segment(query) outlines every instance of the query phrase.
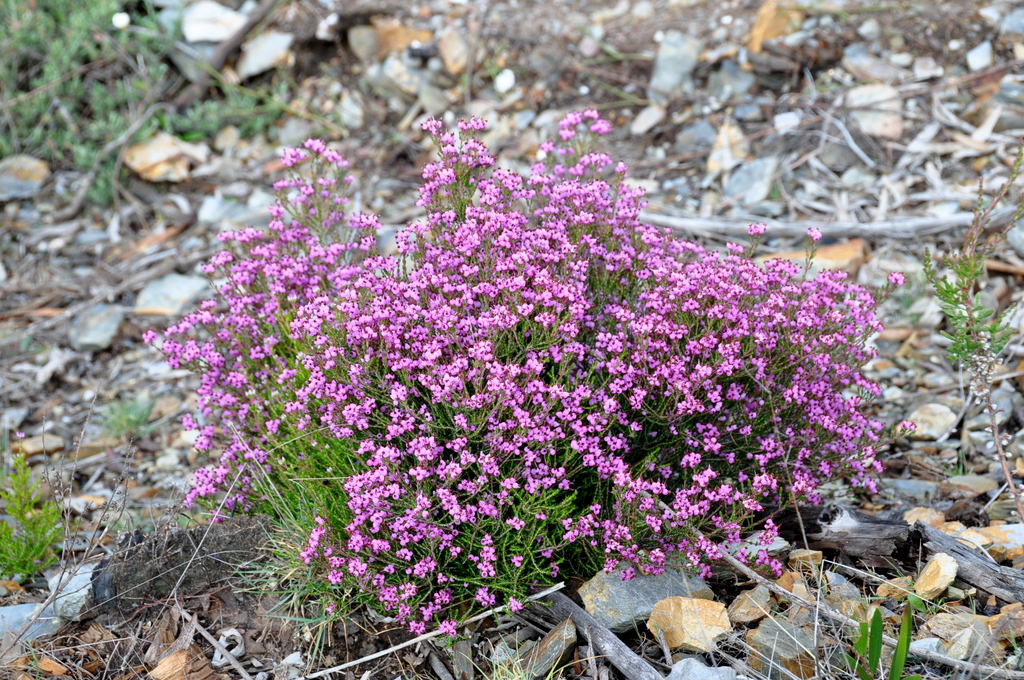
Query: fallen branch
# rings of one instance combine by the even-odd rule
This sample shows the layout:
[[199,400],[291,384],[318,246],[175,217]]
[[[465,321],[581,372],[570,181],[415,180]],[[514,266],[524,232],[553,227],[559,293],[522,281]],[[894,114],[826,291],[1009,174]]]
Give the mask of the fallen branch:
[[203,93],[210,81],[212,72],[219,72],[223,69],[229,58],[235,51],[239,49],[248,33],[263,20],[273,9],[280,0],[262,0],[258,7],[250,13],[246,21],[235,34],[221,42],[207,64],[210,70],[204,70],[189,87],[180,93],[174,102],[174,106],[179,112],[191,106]]
[[933,553],[945,553],[951,556],[958,565],[957,578],[1002,600],[1010,603],[1024,601],[1024,573],[1019,569],[1001,566],[985,553],[983,556],[954,537],[946,534],[918,520],[913,527],[914,531],[920,534],[927,549]]
[[[860,237],[869,239],[876,238],[914,238],[970,226],[974,217],[974,213],[959,213],[955,215],[940,217],[914,217],[865,223],[812,221],[786,222],[766,220],[768,236],[804,236],[809,228],[819,229],[825,237],[845,238]],[[691,235],[712,236],[747,237],[750,223],[761,221],[756,219],[738,220],[664,215],[645,210],[639,215],[642,221],[659,226],[669,227],[676,231]],[[993,211],[989,224],[989,229],[996,229],[1009,223],[1017,208],[1009,206]]]
[[[441,635],[442,631],[437,630],[421,635],[405,642],[395,645],[387,649],[368,655],[356,660],[296,678],[296,680],[311,680],[359,665],[388,655],[394,652]],[[473,623],[503,611],[506,607],[496,607],[487,610],[467,620],[466,624]],[[560,583],[552,587],[527,598],[529,600],[536,600],[556,593],[564,587],[564,583]],[[660,675],[657,680],[661,680]]]
[[600,623],[591,615],[562,593],[553,593],[544,599],[551,604],[550,611],[560,619],[571,618],[579,631],[584,635],[595,652],[605,658],[631,680],[663,680],[662,676],[644,660],[635,653],[613,633]]
[[[723,551],[719,551],[721,558],[736,570],[776,594],[809,611],[815,612],[839,624],[859,630],[860,622],[836,611],[821,602],[811,602],[798,596],[759,574],[733,556]],[[910,653],[921,659],[967,672],[972,676],[1010,680],[1024,680],[1024,672],[1000,669],[995,667],[959,660],[940,654],[924,650],[915,650]],[[897,640],[887,635],[883,635],[883,644],[893,648],[897,647]]]

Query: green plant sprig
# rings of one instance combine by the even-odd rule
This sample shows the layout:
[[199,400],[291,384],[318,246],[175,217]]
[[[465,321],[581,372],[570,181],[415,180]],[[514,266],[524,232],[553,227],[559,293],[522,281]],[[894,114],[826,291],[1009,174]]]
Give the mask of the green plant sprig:
[[36,506],[41,501],[40,482],[32,482],[30,468],[22,455],[14,455],[13,460],[13,469],[6,479],[0,479],[0,499],[6,506],[5,512],[12,518],[14,526],[0,519],[0,576],[11,578],[31,575],[54,564],[58,560],[52,545],[62,538],[61,509],[54,502],[44,502],[37,511]]
[[1015,502],[1019,517],[1024,518],[1024,492],[1016,486],[1008,462],[1009,455],[1005,449],[1009,436],[1000,433],[997,418],[999,410],[992,398],[992,387],[997,359],[1013,334],[1005,320],[1007,310],[1000,311],[983,308],[977,285],[986,272],[985,259],[1024,213],[1024,201],[1019,205],[1013,217],[996,239],[982,240],[995,209],[1006,197],[1019,175],[1024,157],[1024,143],[1019,148],[1008,179],[986,206],[984,202],[984,185],[979,186],[979,197],[971,225],[966,234],[963,247],[943,256],[939,261],[951,271],[952,277],[940,278],[930,252],[926,250],[924,268],[927,279],[934,286],[940,306],[948,318],[953,331],[942,334],[953,342],[947,351],[950,358],[959,363],[971,376],[970,395],[977,399],[990,419],[988,429],[992,434],[995,447],[995,456],[1001,467],[1010,493]]

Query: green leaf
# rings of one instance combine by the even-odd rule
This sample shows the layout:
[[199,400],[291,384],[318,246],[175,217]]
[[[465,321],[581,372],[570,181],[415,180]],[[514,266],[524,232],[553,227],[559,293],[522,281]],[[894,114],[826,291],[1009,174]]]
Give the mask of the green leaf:
[[880,608],[876,609],[873,616],[870,629],[869,648],[869,669],[873,677],[876,674],[879,667],[883,642],[884,625]]
[[893,659],[889,674],[889,680],[900,680],[904,669],[909,649],[913,620],[913,610],[911,606],[907,605],[904,610],[897,645],[894,651]]

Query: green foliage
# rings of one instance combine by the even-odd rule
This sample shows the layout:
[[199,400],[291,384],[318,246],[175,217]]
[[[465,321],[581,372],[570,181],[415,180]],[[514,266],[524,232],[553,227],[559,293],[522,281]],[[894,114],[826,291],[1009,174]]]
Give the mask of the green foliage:
[[[881,667],[884,627],[881,610],[876,608],[870,622],[860,622],[860,636],[853,646],[854,656],[846,656],[847,662],[860,680],[874,680],[878,678]],[[908,604],[905,609],[896,646],[888,674],[884,676],[890,680],[921,680],[921,675],[903,676],[910,643],[913,624],[913,608]]]
[[[112,16],[123,9],[121,0],[0,0],[0,113],[0,158],[20,152],[48,161],[51,165],[88,171],[103,145],[119,137],[148,105],[171,98],[170,84],[181,81],[168,58],[177,36],[166,33],[156,18],[156,8],[148,1],[131,6],[131,27],[116,31],[111,22]],[[238,124],[244,137],[253,135],[278,117],[287,98],[278,90],[259,92],[236,87],[227,89],[222,98],[200,102],[192,110],[147,122],[128,143],[144,140],[160,129],[192,140],[211,137],[226,124]],[[88,197],[99,204],[110,200],[116,154],[109,154]]]
[[6,506],[5,512],[13,519],[13,526],[5,521],[0,521],[0,576],[10,577],[32,574],[53,564],[57,560],[52,545],[62,538],[61,512],[58,506],[51,502],[43,503],[40,509],[34,508],[41,498],[39,482],[32,483],[30,469],[22,456],[14,456],[13,472],[0,485],[0,499]]
[[[985,261],[1001,238],[993,241],[983,241],[984,232],[994,209],[1018,177],[1024,152],[1024,146],[1021,146],[1010,176],[1002,188],[986,207],[980,194],[973,222],[966,235],[963,248],[941,257],[942,264],[950,270],[951,276],[940,278],[928,250],[924,262],[925,272],[929,282],[934,286],[939,303],[953,329],[951,333],[942,333],[953,342],[947,351],[951,359],[964,363],[984,361],[984,357],[995,357],[1001,352],[1012,335],[1012,331],[1003,321],[1008,310],[998,313],[983,306],[977,288],[986,271]],[[1024,209],[1023,203],[1009,223],[1010,227],[1020,217]]]
[[109,404],[102,416],[104,431],[110,436],[120,438],[128,442],[149,431],[148,421],[152,410],[152,402],[147,399],[138,398],[138,399],[118,401]]

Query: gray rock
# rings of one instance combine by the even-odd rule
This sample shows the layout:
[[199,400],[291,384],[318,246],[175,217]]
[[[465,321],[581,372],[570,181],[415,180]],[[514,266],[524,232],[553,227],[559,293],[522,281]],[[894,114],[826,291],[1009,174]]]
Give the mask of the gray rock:
[[378,51],[377,31],[372,27],[364,25],[358,25],[349,29],[347,34],[348,40],[348,44],[353,53],[362,61],[367,62],[375,59]]
[[47,163],[43,161],[24,154],[16,154],[0,160],[0,202],[34,197],[50,174],[50,169]]
[[1020,256],[1024,258],[1024,219],[1022,219],[1017,221],[1007,234],[1007,240],[1016,253]]
[[843,53],[842,64],[844,68],[860,80],[868,81],[875,80],[887,83],[894,82],[905,78],[909,75],[906,70],[895,66],[887,61],[873,56],[866,45],[862,43],[855,43],[845,48]]
[[707,120],[702,120],[696,123],[683,127],[677,135],[673,152],[681,154],[707,150],[712,148],[717,137],[717,131]]
[[362,128],[365,123],[365,115],[363,105],[360,96],[349,91],[345,90],[340,96],[338,106],[338,115],[343,125],[348,129],[353,130]]
[[957,413],[945,405],[937,403],[930,403],[919,407],[907,417],[916,423],[917,428],[911,437],[920,440],[935,440],[945,435],[957,422]]
[[841,182],[848,187],[860,190],[865,190],[874,185],[877,180],[876,175],[869,170],[859,165],[854,165],[843,172],[840,178]]
[[860,158],[849,146],[839,143],[834,143],[825,147],[818,158],[823,164],[831,170],[838,172],[842,172],[854,165],[861,162]]
[[69,574],[59,573],[50,580],[49,585],[52,592],[56,593],[56,597],[52,606],[58,615],[66,621],[78,621],[82,619],[82,614],[92,603],[92,574],[97,564],[89,563],[81,566],[68,578]]
[[756,82],[756,78],[752,73],[742,70],[736,62],[727,59],[722,62],[720,69],[712,73],[708,80],[708,94],[718,100],[745,99]]
[[928,504],[938,489],[938,482],[925,480],[884,478],[879,481],[880,488],[884,489],[898,499],[911,501],[919,505]]
[[792,677],[790,673],[798,677],[808,678],[814,675],[815,667],[814,651],[816,648],[814,638],[807,630],[782,619],[770,618],[763,621],[753,633],[748,635],[748,641],[756,653],[749,656],[748,662],[754,670],[759,671],[772,680]]
[[940,638],[934,637],[930,637],[912,641],[908,647],[911,654],[924,652],[925,653],[933,653],[945,655],[947,650],[945,644]]
[[869,18],[861,24],[861,26],[856,30],[859,36],[868,41],[873,41],[878,40],[881,36],[881,26],[877,19]]
[[999,27],[1003,16],[1004,8],[997,5],[990,5],[992,6],[983,7],[978,10],[978,15],[992,28]]
[[708,667],[696,658],[688,658],[674,664],[667,680],[735,680],[737,676],[736,672],[731,668],[725,667]]
[[447,26],[441,34],[438,40],[438,49],[446,69],[453,75],[459,75],[463,73],[468,65],[470,54],[470,46],[464,35],[464,31],[460,30],[453,26]]
[[447,110],[449,104],[447,96],[441,89],[428,82],[424,82],[421,86],[418,95],[418,100],[425,113],[430,116],[438,116]]
[[109,348],[117,334],[124,317],[124,311],[119,305],[98,304],[86,309],[74,319],[69,330],[69,343],[74,350],[81,352],[97,352]]
[[1004,81],[997,92],[990,100],[985,109],[985,116],[993,106],[1002,105],[1003,111],[994,129],[999,131],[1024,128],[1024,84],[1008,81]]
[[913,75],[915,80],[925,80],[944,76],[944,69],[930,56],[915,58],[912,65]]
[[845,104],[850,110],[850,117],[865,134],[890,139],[898,139],[902,136],[903,124],[901,114],[902,106],[897,88],[888,85],[878,83],[854,87],[845,94]]
[[[999,410],[996,414],[996,420],[999,425],[1005,425],[1014,412],[1016,408],[1024,408],[1024,396],[1015,390],[1010,390],[1000,386],[992,391],[993,402]],[[979,429],[987,427],[990,423],[990,417],[981,411],[967,420],[965,424],[970,429]]]
[[28,415],[29,411],[28,407],[9,407],[0,412],[0,431],[5,431],[16,430]]
[[688,575],[679,570],[671,569],[659,576],[639,575],[629,581],[622,581],[620,571],[609,573],[603,571],[583,585],[578,591],[589,613],[613,632],[622,633],[637,627],[648,619],[655,604],[668,597],[684,597],[713,599],[713,594],[702,578]]
[[1003,18],[1000,24],[999,34],[1000,40],[1005,43],[1020,42],[1024,41],[1024,7],[1019,7],[1012,11]]
[[9,634],[15,637],[25,625],[29,624],[25,632],[20,638],[21,642],[26,643],[47,635],[55,634],[65,624],[50,607],[44,608],[42,604],[36,603],[28,603],[0,607],[0,640],[6,640]]
[[653,105],[648,105],[637,114],[630,126],[630,134],[637,136],[645,134],[664,119],[666,115],[666,111],[663,106]]
[[144,315],[176,315],[181,313],[183,309],[209,287],[206,278],[195,276],[185,276],[177,274],[169,274],[161,278],[149,282],[139,294],[133,310],[135,314]]
[[725,186],[724,191],[727,197],[738,198],[741,204],[745,206],[750,206],[767,198],[771,190],[779,164],[779,158],[775,156],[771,156],[764,158],[760,158],[744,163],[734,170]]
[[985,41],[966,53],[966,57],[968,68],[972,71],[979,71],[989,67],[994,63],[994,52],[993,47],[990,41]]
[[702,41],[675,30],[670,30],[666,33],[657,53],[648,92],[648,98],[653,104],[666,105],[676,96],[692,92],[694,88],[691,75],[698,62],[703,45]]
[[282,125],[276,130],[277,134],[277,142],[283,146],[297,146],[313,135],[317,128],[316,123],[296,116],[286,116]]
[[764,110],[761,104],[754,103],[744,104],[735,107],[733,111],[733,116],[737,121],[750,122],[759,122],[765,120]]
[[242,55],[237,64],[238,75],[243,80],[271,69],[277,66],[287,65],[294,36],[290,34],[276,31],[267,31],[248,41],[242,47]]

